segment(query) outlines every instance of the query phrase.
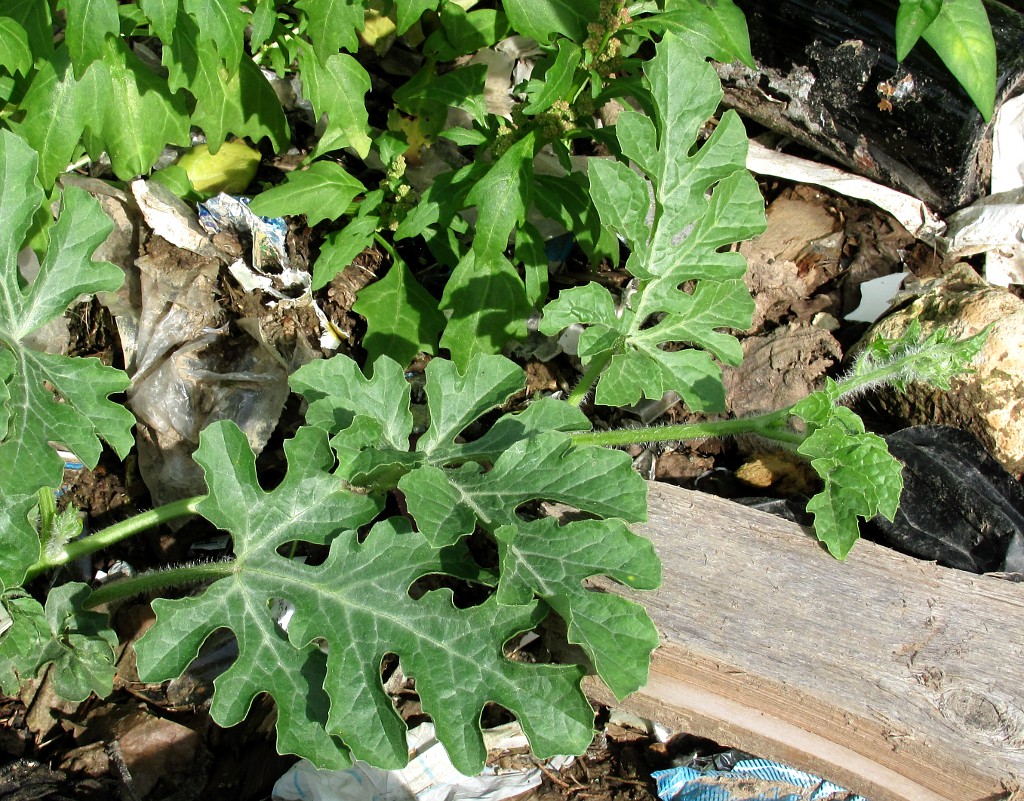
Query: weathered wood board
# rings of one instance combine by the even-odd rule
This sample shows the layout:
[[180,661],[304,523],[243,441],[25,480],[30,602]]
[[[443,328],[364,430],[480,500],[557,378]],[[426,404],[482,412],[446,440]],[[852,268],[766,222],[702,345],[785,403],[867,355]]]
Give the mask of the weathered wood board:
[[[655,653],[648,685],[619,705],[672,727],[788,763],[832,780],[875,801],[995,801],[1024,786],[1024,585],[925,564],[868,542],[858,542],[845,564],[832,559],[805,528],[722,499],[652,482],[648,523],[636,529],[652,539],[664,563],[664,587],[653,594],[613,590],[643,601],[662,635],[663,644]],[[595,681],[588,687],[594,698],[613,701]]]

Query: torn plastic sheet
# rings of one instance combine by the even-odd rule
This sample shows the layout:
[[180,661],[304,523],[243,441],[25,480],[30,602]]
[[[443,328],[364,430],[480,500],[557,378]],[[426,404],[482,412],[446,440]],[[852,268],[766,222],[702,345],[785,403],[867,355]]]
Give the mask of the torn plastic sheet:
[[[392,801],[498,801],[519,796],[542,783],[541,769],[535,767],[524,771],[500,772],[489,766],[475,777],[466,777],[455,769],[436,737],[433,724],[425,722],[408,732],[410,763],[402,770],[384,771],[359,760],[344,771],[323,771],[304,760],[297,763],[276,782],[272,796],[273,801],[366,801],[371,798]],[[517,723],[483,731],[485,744],[490,752],[525,748],[528,741]],[[571,763],[572,757],[557,757],[548,764],[557,771]]]
[[[991,194],[996,195],[1024,187],[1024,95],[1003,101],[993,122],[993,150],[991,166]],[[1024,284],[1024,237],[1019,227],[1016,232],[1016,240],[992,251],[986,255],[985,277],[991,284],[1007,287],[1010,283]]]
[[904,280],[912,274],[908,272],[903,272],[878,277],[860,284],[861,300],[859,306],[844,317],[847,321],[870,323],[877,321],[889,308],[893,300],[899,292]]
[[750,140],[746,166],[754,173],[774,176],[801,183],[812,184],[830,189],[844,196],[867,201],[889,213],[912,235],[921,240],[934,243],[945,229],[944,223],[920,200],[864,178],[837,168],[775,151],[755,141]]
[[743,759],[724,771],[713,770],[704,772],[687,767],[682,767],[655,772],[652,776],[656,779],[659,797],[663,801],[866,801],[862,796],[852,794],[829,781],[781,764],[761,759]]

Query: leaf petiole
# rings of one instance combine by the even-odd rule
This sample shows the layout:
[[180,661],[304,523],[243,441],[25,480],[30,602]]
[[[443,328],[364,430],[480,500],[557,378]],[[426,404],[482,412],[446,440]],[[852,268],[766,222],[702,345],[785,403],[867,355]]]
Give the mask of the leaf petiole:
[[121,541],[152,527],[179,518],[196,514],[196,505],[206,496],[195,496],[161,506],[112,525],[87,537],[69,543],[58,553],[43,557],[28,569],[26,576],[26,582],[46,571],[61,566]]
[[793,445],[800,445],[808,435],[795,431],[787,426],[792,407],[787,408],[752,417],[675,425],[574,433],[570,435],[574,445],[618,446],[651,442],[659,442],[752,434]]
[[229,576],[236,571],[236,560],[227,560],[186,565],[176,568],[151,572],[107,584],[93,591],[85,603],[85,608],[92,609],[111,603],[146,593],[171,587],[176,587],[210,581]]

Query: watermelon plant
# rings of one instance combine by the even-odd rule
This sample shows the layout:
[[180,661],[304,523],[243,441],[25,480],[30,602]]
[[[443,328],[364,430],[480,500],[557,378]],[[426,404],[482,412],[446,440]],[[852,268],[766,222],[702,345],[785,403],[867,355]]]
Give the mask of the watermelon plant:
[[[701,134],[722,94],[709,58],[751,61],[743,17],[729,0],[642,2],[536,0],[481,4],[444,0],[251,2],[212,0],[24,2],[7,3],[0,19],[0,176],[0,598],[0,687],[8,693],[52,664],[56,690],[73,701],[112,690],[115,639],[105,613],[125,597],[199,585],[191,595],[152,601],[157,621],[136,645],[140,677],[156,682],[180,675],[215,629],[232,630],[240,656],[216,681],[210,713],[223,726],[240,722],[260,692],[278,701],[277,747],[326,767],[344,767],[354,756],[388,769],[406,762],[405,726],[381,684],[382,663],[397,656],[458,769],[473,774],[484,764],[481,710],[493,702],[517,715],[538,757],[585,750],[592,736],[593,712],[579,684],[589,668],[620,698],[643,685],[658,635],[640,604],[586,589],[585,579],[603,575],[640,590],[658,586],[661,566],[649,542],[628,528],[646,516],[646,486],[617,444],[754,433],[803,454],[823,479],[811,505],[818,537],[842,559],[858,537],[857,518],[895,514],[902,483],[899,465],[842,400],[867,385],[920,379],[942,386],[968,365],[981,343],[911,330],[898,341],[874,343],[849,374],[790,407],[755,417],[620,431],[595,430],[582,401],[619,407],[674,391],[695,411],[725,411],[720,364],[741,361],[736,331],[749,327],[753,304],[742,280],[746,264],[730,246],[763,230],[763,200],[745,166],[747,139],[737,114],[725,112],[705,141]],[[282,151],[291,136],[268,74],[296,75],[322,131],[303,169],[252,199],[252,210],[330,222],[311,280],[320,289],[369,244],[390,255],[388,273],[361,293],[355,308],[367,321],[365,364],[342,354],[298,368],[289,383],[305,402],[305,422],[285,445],[287,475],[270,491],[261,487],[251,446],[234,422],[222,421],[205,429],[195,459],[205,474],[207,493],[162,506],[83,537],[73,509],[57,514],[52,497],[64,474],[57,443],[94,468],[105,445],[123,460],[133,447],[133,416],[115,400],[131,383],[125,373],[92,359],[39,352],[30,337],[81,296],[117,289],[123,272],[91,257],[112,226],[90,194],[57,180],[70,163],[106,160],[117,181],[148,173],[169,144],[185,146],[199,130],[213,153],[232,135]],[[159,524],[197,514],[231,535],[231,559],[164,568],[97,588],[68,581],[43,594],[34,579]],[[523,370],[500,351],[525,335],[531,315],[551,338],[573,326],[585,375],[569,398],[538,397],[512,408],[525,385]],[[549,298],[546,244],[530,212],[564,224],[593,263],[627,249],[628,293],[588,283]],[[536,40],[540,59],[504,117],[487,106],[485,65],[453,65],[515,32]],[[371,127],[364,53],[379,44],[380,30],[418,42],[423,65],[395,94],[385,128]],[[583,655],[579,664],[536,664],[510,658],[507,644],[553,615]],[[407,164],[444,139],[472,154],[417,193],[406,180]],[[399,257],[399,242],[416,239],[450,275],[438,300]],[[425,368],[426,426],[415,424],[405,366],[421,350],[434,355]],[[345,166],[373,157],[381,167],[379,184],[370,187]],[[156,173],[189,197],[197,191],[180,165]],[[538,501],[559,502],[580,511],[571,523],[545,517]],[[290,557],[302,543],[325,548],[324,561],[306,565]],[[597,126],[594,113],[614,100],[623,106],[614,127]],[[18,266],[27,243],[44,255],[34,277]],[[575,169],[578,144],[608,152]],[[287,628],[273,612],[280,600],[295,607]]]

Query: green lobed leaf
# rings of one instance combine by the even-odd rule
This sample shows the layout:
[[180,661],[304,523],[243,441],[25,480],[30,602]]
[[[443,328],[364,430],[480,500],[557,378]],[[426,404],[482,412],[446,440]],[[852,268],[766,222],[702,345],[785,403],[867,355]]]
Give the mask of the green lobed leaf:
[[0,65],[12,75],[16,73],[27,76],[32,67],[33,59],[27,34],[22,26],[14,20],[5,16],[0,18]]
[[406,264],[400,260],[392,265],[385,277],[360,290],[352,309],[367,320],[367,331],[363,338],[363,346],[367,353],[367,364],[371,364],[384,354],[401,364],[406,365],[420,352],[433,354],[436,350],[438,339],[446,321],[437,308],[437,301],[418,283]]
[[[248,21],[247,15],[243,13],[237,0],[184,0],[184,10],[193,19],[198,30],[202,47],[214,49],[220,55],[228,76],[233,76],[243,60],[244,52],[244,31]],[[175,31],[175,36],[182,21],[179,17]]]
[[103,58],[93,63],[78,86],[88,104],[85,129],[85,145],[95,159],[104,151],[109,154],[114,172],[123,181],[149,171],[168,144],[186,146],[191,144],[189,118],[183,95],[171,93],[166,82],[160,79],[141,62],[121,39],[106,38]]
[[277,21],[276,16],[275,0],[257,0],[256,8],[252,12],[250,38],[250,49],[255,53],[265,44],[272,34]]
[[163,44],[162,64],[168,69],[168,87],[175,92],[184,87],[196,100],[190,122],[205,131],[210,152],[216,153],[229,134],[248,137],[255,142],[266,136],[276,150],[284,150],[291,138],[279,98],[258,67],[250,58],[245,58],[230,71],[218,52],[209,46],[192,17],[182,15],[176,24],[173,42]]
[[619,596],[586,588],[585,580],[598,575],[605,575],[633,588],[656,589],[661,584],[661,565],[650,541],[631,532],[623,522],[616,520],[573,522],[562,525],[549,518],[514,527],[501,527],[496,532],[501,570],[497,595],[498,603],[523,603],[536,595],[545,600],[568,623],[568,641],[583,647],[598,673],[620,700],[647,682],[650,654],[659,644],[659,634],[642,606]]
[[881,513],[891,521],[896,513],[903,485],[901,464],[889,453],[883,438],[866,431],[860,418],[851,410],[835,403],[839,395],[838,385],[829,379],[825,389],[813,393],[795,406],[791,412],[813,426],[812,434],[797,448],[798,452],[808,458],[824,484],[823,490],[812,498],[806,507],[814,516],[814,527],[817,536],[837,559],[844,560],[859,536],[858,518],[869,519]]
[[[209,520],[231,532],[237,559],[231,575],[215,582],[197,598],[154,602],[157,621],[137,645],[140,673],[146,680],[160,680],[180,673],[195,656],[203,640],[218,627],[229,627],[239,640],[239,658],[216,683],[211,713],[220,722],[239,722],[257,692],[269,692],[283,709],[307,692],[293,686],[301,676],[268,663],[277,631],[270,608],[271,599],[286,599],[296,607],[288,628],[289,647],[302,653],[314,642],[325,641],[328,653],[323,685],[329,700],[325,731],[343,740],[355,756],[383,768],[402,767],[407,761],[405,726],[381,684],[380,665],[386,654],[397,654],[405,674],[415,678],[423,707],[457,768],[470,776],[480,770],[486,755],[480,730],[480,714],[486,702],[495,702],[511,710],[521,722],[538,756],[585,748],[592,735],[593,712],[578,686],[583,674],[579,667],[514,663],[503,654],[504,642],[539,623],[545,611],[536,603],[503,607],[492,600],[468,609],[455,608],[450,590],[434,591],[415,601],[407,590],[422,575],[445,572],[447,557],[412,532],[403,518],[378,522],[361,542],[353,529],[372,518],[379,508],[367,496],[349,492],[328,472],[333,462],[323,431],[302,428],[287,449],[289,468],[284,484],[267,494],[256,483],[254,459],[243,434],[231,423],[219,422],[205,430],[196,458],[206,472],[210,493],[199,509]],[[281,556],[277,551],[296,539],[330,545],[324,564],[312,567]],[[298,753],[316,760],[317,752],[302,741],[316,737],[307,720],[296,718]]]
[[393,98],[396,105],[408,114],[420,116],[425,105],[440,107],[445,113],[434,112],[435,116],[446,117],[447,107],[459,108],[467,112],[477,122],[484,124],[488,113],[484,95],[487,67],[481,64],[465,66],[439,76],[434,64],[428,63],[421,71],[395,91]]
[[306,169],[293,171],[287,175],[284,182],[259,194],[251,201],[250,206],[254,213],[268,217],[306,215],[308,225],[313,226],[324,220],[334,220],[346,213],[349,206],[356,196],[366,191],[362,183],[352,176],[339,163],[328,161],[316,161]]
[[356,51],[359,45],[357,33],[364,28],[365,0],[297,0],[296,7],[305,13],[308,20],[307,33],[311,39],[316,56],[321,64],[325,64],[342,49],[352,52]]
[[[739,363],[743,352],[729,329],[745,329],[750,323],[754,304],[741,280],[746,267],[743,257],[726,246],[755,235],[764,229],[764,206],[757,184],[745,168],[747,140],[738,116],[728,111],[704,145],[694,148],[700,126],[715,111],[722,92],[713,68],[676,36],[667,34],[645,69],[657,123],[633,110],[621,113],[615,129],[622,152],[646,177],[620,162],[595,160],[590,169],[591,194],[603,222],[624,237],[633,250],[625,267],[639,279],[636,290],[622,309],[606,289],[594,285],[567,290],[545,308],[540,330],[552,336],[575,322],[589,327],[580,339],[580,355],[585,363],[608,363],[597,384],[596,402],[609,405],[629,405],[644,397],[659,399],[666,390],[675,390],[695,409],[719,411],[725,398],[720,373],[708,353],[727,363]],[[689,346],[667,351],[672,342]]]
[[67,48],[61,45],[47,60],[41,60],[22,103],[26,115],[17,130],[38,154],[38,177],[43,186],[49,188],[67,167],[81,139],[85,126],[85,118],[90,109],[88,94],[82,90],[82,86],[74,77]]
[[329,151],[351,146],[362,159],[366,157],[372,144],[369,134],[368,115],[365,96],[370,90],[370,78],[365,69],[351,56],[336,53],[323,60],[303,49],[299,57],[299,63],[304,95],[310,101],[317,116],[328,115],[328,128],[315,147],[312,157],[316,157]]
[[79,80],[91,64],[104,56],[105,37],[118,36],[120,31],[117,0],[79,0],[67,4],[65,38],[70,54],[75,75]]
[[103,438],[124,458],[133,444],[131,412],[107,399],[110,394],[123,391],[130,384],[123,372],[101,365],[98,360],[43,353],[26,348],[22,341],[28,334],[58,316],[81,294],[118,289],[124,274],[112,264],[89,261],[94,249],[105,239],[113,226],[95,200],[81,189],[69,188],[63,193],[61,215],[50,231],[50,245],[34,282],[23,288],[16,258],[43,195],[36,178],[36,155],[20,138],[7,131],[0,131],[0,176],[5,190],[0,196],[0,338],[0,349],[7,353],[1,370],[8,374],[6,392],[7,436],[0,445],[0,460],[5,465],[3,486],[10,495],[33,494],[42,486],[57,487],[62,479],[62,461],[50,444],[56,441],[71,449],[89,468],[96,466]]
[[153,32],[161,41],[165,47],[173,41],[178,15],[180,0],[139,0],[141,9],[149,20]]
[[978,108],[986,122],[990,121],[994,110],[997,78],[996,50],[990,23],[982,0],[943,0],[941,9],[928,27],[923,30],[921,37],[932,47]]
[[3,16],[7,17],[18,23],[25,32],[32,52],[35,57],[46,57],[54,50],[54,39],[50,9],[50,3],[37,0],[6,0],[3,4]]
[[86,584],[68,583],[49,590],[44,608],[30,597],[8,598],[5,604],[14,622],[0,641],[0,689],[6,693],[16,693],[21,681],[35,677],[41,668],[52,663],[55,667],[51,678],[55,692],[62,698],[75,702],[85,701],[92,692],[103,698],[111,692],[115,670],[115,651],[118,636],[108,627],[106,615],[84,610],[83,606],[92,591]]
[[561,34],[577,42],[585,41],[587,34],[587,25],[599,19],[600,13],[599,0],[503,0],[503,7],[513,27],[521,34],[542,43],[547,42],[553,34]]

